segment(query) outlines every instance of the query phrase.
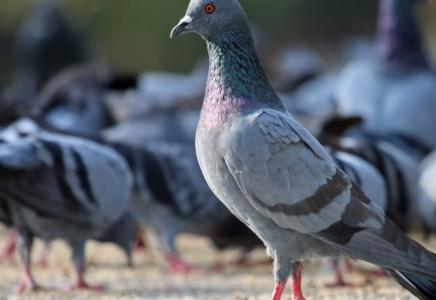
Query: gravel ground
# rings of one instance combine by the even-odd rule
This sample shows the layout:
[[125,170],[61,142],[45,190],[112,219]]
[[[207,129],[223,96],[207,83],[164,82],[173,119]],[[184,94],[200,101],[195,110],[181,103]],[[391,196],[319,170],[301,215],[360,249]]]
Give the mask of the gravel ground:
[[[11,262],[4,263],[0,268],[0,300],[106,300],[168,299],[175,300],[216,300],[220,299],[233,300],[269,300],[273,286],[272,266],[264,254],[264,249],[255,250],[250,256],[250,263],[246,266],[232,266],[228,264],[219,273],[207,274],[173,275],[167,274],[163,263],[158,259],[156,253],[148,252],[136,253],[134,257],[135,268],[128,268],[125,264],[125,258],[120,250],[111,245],[103,245],[90,242],[87,246],[87,255],[88,267],[87,278],[90,283],[102,283],[107,287],[105,292],[76,291],[72,292],[43,292],[27,293],[17,296],[11,295],[11,289],[20,279],[20,270],[17,257]],[[362,288],[325,289],[324,284],[333,278],[328,262],[306,263],[303,278],[303,288],[307,300],[318,299],[344,299],[357,300],[364,299],[405,300],[414,298],[389,278],[373,279],[371,283]],[[48,268],[34,267],[34,275],[39,284],[47,288],[65,285],[73,276],[71,264],[69,257],[71,251],[61,242],[52,243]],[[240,254],[235,250],[217,252],[212,248],[207,240],[191,236],[182,236],[177,242],[184,258],[193,264],[204,266],[212,266],[218,263],[228,263],[238,258]],[[355,282],[370,280],[364,273],[356,272],[346,276],[347,280]],[[289,286],[282,300],[291,300],[290,290]],[[5,231],[0,229],[0,242],[3,238]],[[432,240],[431,247],[436,250],[436,240]],[[40,244],[36,243],[34,254],[40,248]]]

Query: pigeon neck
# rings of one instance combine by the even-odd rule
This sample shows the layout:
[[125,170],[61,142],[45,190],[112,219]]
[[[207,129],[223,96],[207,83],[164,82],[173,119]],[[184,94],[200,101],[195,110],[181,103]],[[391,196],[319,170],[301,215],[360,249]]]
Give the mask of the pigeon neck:
[[421,40],[416,19],[414,15],[414,6],[415,0],[380,0],[378,29],[377,48],[378,56],[380,60],[390,64],[409,67],[428,67],[424,52],[422,48]]
[[235,111],[239,111],[256,107],[269,107],[284,110],[282,103],[268,81],[254,48],[253,41],[250,35],[237,29],[227,31],[230,33],[217,40],[207,42],[209,57],[209,72],[205,98],[203,109],[212,114],[230,114]]

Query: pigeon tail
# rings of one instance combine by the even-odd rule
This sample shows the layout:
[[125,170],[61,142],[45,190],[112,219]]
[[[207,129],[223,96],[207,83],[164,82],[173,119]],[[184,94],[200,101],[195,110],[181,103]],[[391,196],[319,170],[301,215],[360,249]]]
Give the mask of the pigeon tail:
[[426,278],[419,276],[406,273],[396,270],[388,269],[384,270],[396,281],[401,285],[408,290],[419,299],[424,300],[429,300],[436,299],[436,281],[430,280]]

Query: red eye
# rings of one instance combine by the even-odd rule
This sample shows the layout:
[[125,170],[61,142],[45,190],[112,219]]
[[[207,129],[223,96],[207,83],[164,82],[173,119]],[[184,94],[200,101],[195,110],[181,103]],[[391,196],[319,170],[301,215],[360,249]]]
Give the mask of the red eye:
[[215,6],[212,4],[207,4],[205,7],[205,9],[206,13],[210,14],[214,12],[215,10]]

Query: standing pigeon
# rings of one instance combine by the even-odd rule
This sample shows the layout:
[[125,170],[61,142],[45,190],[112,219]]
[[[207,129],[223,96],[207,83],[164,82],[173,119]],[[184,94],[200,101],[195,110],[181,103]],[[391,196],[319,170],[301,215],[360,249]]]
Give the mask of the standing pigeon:
[[365,132],[384,138],[394,138],[403,147],[408,145],[416,148],[425,154],[436,148],[436,136],[433,131],[436,126],[435,112],[436,108],[436,76],[429,65],[425,55],[417,22],[414,12],[414,7],[418,0],[380,0],[380,5],[376,48],[377,54],[374,59],[363,59],[351,62],[346,66],[339,77],[335,93],[335,97],[339,114],[343,116],[361,116],[364,120],[363,128]]
[[382,266],[401,284],[421,299],[434,299],[436,295],[436,256],[404,235],[379,207],[373,204],[349,178],[338,168],[318,141],[286,111],[265,75],[254,48],[248,21],[243,9],[236,0],[191,0],[185,16],[170,34],[174,37],[185,32],[196,32],[206,40],[209,54],[210,65],[205,97],[196,138],[196,148],[200,166],[211,189],[225,205],[263,240],[267,247],[267,253],[274,258],[276,287],[271,299],[280,300],[288,278],[292,276],[293,300],[304,300],[301,288],[302,259],[320,256],[346,256],[367,261]]
[[104,241],[118,240],[120,244],[124,243],[132,229],[131,215],[127,212],[131,186],[131,177],[125,160],[112,150],[82,139],[41,132],[12,142],[4,142],[0,144],[0,207],[3,211],[0,215],[8,216],[6,222],[16,228],[19,234],[18,247],[24,270],[23,278],[16,290],[18,292],[37,287],[30,271],[30,254],[34,237],[38,237],[47,243],[54,239],[62,239],[67,241],[73,249],[73,257],[77,278],[72,288],[102,288],[89,286],[84,279],[84,246],[87,239],[94,238]]

